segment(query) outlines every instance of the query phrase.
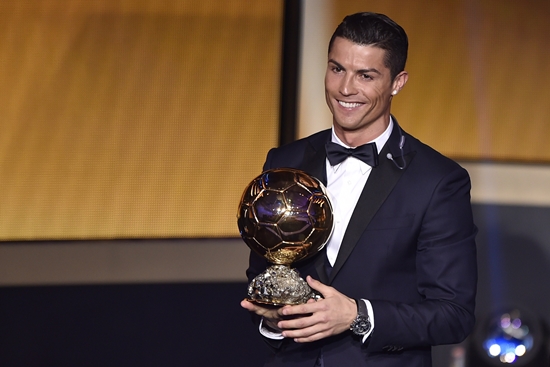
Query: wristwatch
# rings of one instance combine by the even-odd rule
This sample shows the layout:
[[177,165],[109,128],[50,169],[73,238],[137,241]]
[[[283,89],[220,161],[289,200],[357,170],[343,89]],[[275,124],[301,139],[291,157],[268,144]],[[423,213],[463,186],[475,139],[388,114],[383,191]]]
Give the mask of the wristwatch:
[[371,327],[371,323],[369,318],[367,309],[366,305],[364,301],[360,299],[356,299],[357,309],[357,316],[350,326],[350,330],[355,334],[360,336],[364,336],[370,331]]

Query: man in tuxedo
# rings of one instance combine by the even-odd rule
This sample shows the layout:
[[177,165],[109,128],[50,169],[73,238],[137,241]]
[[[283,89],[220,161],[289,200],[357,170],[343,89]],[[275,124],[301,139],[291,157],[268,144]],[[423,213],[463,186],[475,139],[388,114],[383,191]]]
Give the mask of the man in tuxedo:
[[[404,70],[409,42],[404,29],[383,14],[357,13],[346,17],[336,30],[330,40],[325,80],[326,102],[333,115],[333,128],[269,151],[264,169],[291,167],[303,170],[325,182],[333,205],[335,228],[324,250],[311,259],[295,264],[300,273],[323,298],[300,305],[270,307],[244,300],[240,305],[250,311],[258,323],[260,332],[274,351],[266,366],[324,366],[431,367],[431,346],[462,342],[473,329],[477,273],[475,241],[476,228],[473,222],[470,200],[470,178],[463,168],[405,132],[390,113],[391,101],[406,84],[409,74]],[[250,280],[270,266],[264,259],[252,252],[247,273]]]

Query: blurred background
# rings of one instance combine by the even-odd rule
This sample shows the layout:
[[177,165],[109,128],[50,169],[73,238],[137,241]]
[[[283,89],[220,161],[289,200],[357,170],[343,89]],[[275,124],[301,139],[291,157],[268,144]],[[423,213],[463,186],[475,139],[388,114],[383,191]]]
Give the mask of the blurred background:
[[245,185],[260,172],[267,149],[331,126],[331,116],[325,104],[323,82],[329,36],[345,15],[359,11],[383,12],[402,25],[409,35],[408,85],[393,101],[393,112],[403,129],[462,164],[471,174],[474,215],[478,226],[479,287],[476,331],[462,344],[434,348],[434,367],[493,366],[550,366],[550,315],[550,144],[550,68],[547,38],[550,33],[550,2],[501,0],[398,1],[318,0],[225,1],[221,0],[5,0],[0,3],[0,366],[257,366],[268,352],[239,302],[245,295],[248,249],[236,230],[236,208]]

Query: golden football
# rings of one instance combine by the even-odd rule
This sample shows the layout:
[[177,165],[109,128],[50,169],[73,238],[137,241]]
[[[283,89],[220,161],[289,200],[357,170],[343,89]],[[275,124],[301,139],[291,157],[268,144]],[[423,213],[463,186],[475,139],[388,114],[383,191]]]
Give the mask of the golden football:
[[331,234],[333,226],[333,218],[332,207],[325,188],[321,181],[300,170],[287,168],[280,168],[266,171],[251,181],[244,191],[238,208],[237,221],[240,234],[244,241],[251,249],[267,259],[271,263],[279,265],[288,265],[308,258],[319,252],[325,245]]

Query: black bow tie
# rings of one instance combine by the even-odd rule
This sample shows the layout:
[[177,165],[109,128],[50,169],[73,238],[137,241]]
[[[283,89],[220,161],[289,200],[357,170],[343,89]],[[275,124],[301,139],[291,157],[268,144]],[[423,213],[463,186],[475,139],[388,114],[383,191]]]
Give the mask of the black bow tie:
[[372,167],[376,167],[378,164],[378,155],[377,148],[375,143],[370,143],[359,146],[355,148],[346,148],[336,143],[330,142],[326,144],[326,151],[327,157],[331,165],[334,166],[342,162],[348,158],[348,157],[352,156],[364,162]]

